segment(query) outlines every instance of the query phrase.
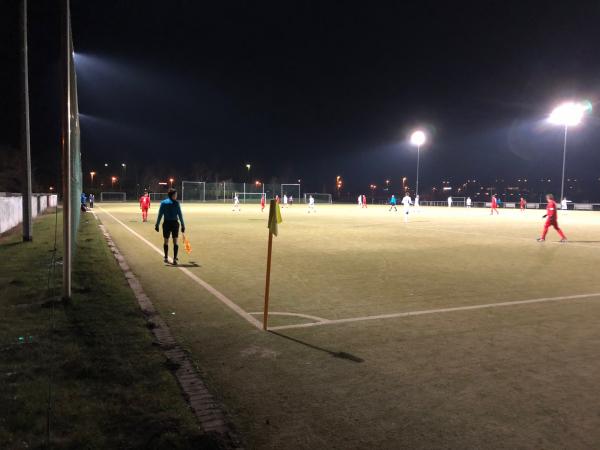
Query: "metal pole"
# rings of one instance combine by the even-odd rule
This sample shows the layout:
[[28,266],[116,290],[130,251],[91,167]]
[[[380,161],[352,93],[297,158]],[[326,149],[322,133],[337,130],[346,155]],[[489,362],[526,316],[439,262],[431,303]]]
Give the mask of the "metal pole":
[[417,148],[418,157],[417,158],[417,166],[416,185],[416,191],[415,193],[417,197],[419,193],[419,178],[420,158],[420,145],[418,145]]
[[562,171],[561,192],[560,199],[561,203],[564,197],[564,190],[565,168],[566,159],[567,143],[567,134],[568,126],[566,125],[565,124],[564,135],[563,157]]
[[20,13],[21,25],[21,44],[22,96],[21,145],[24,181],[21,189],[22,195],[22,203],[23,241],[30,241],[33,239],[32,230],[32,181],[31,162],[30,139],[29,102],[28,67],[28,37],[27,0],[22,0]]
[[70,27],[69,20],[69,0],[63,0],[62,5],[62,18],[61,22],[62,28],[62,46],[61,63],[63,88],[62,97],[62,126],[61,133],[63,177],[62,183],[63,199],[63,298],[70,299],[72,291],[71,278],[72,234],[72,216],[71,212],[72,204],[71,173],[72,175],[71,158],[70,131],[70,61],[69,54],[70,50],[69,39],[69,31]]

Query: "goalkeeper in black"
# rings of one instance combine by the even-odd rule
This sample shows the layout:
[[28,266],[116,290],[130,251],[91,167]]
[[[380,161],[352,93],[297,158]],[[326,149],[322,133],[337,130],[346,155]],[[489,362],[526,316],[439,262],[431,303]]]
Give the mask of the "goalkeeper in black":
[[177,200],[177,190],[172,188],[168,192],[168,198],[162,201],[159,208],[158,217],[155,225],[155,229],[158,233],[161,220],[164,217],[162,228],[164,241],[164,262],[168,264],[168,247],[169,237],[172,237],[173,241],[173,265],[177,265],[178,261],[178,236],[180,225],[182,233],[185,233],[185,225],[181,210],[180,204]]

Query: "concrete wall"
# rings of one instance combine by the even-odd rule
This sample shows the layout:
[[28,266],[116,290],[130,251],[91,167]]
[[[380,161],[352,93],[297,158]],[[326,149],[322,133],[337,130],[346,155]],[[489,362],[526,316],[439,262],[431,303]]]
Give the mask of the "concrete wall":
[[[20,194],[0,193],[0,233],[7,231],[21,223],[22,219],[22,197]],[[57,194],[35,194],[32,198],[32,216],[35,217],[39,214],[43,213],[48,207],[53,207],[57,205]]]

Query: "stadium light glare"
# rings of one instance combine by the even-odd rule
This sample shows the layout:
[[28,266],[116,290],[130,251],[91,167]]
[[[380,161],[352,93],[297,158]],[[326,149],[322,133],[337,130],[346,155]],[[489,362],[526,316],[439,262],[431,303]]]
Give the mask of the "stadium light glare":
[[415,130],[411,135],[410,139],[412,144],[418,146],[419,146],[423,145],[426,141],[426,136],[424,132],[420,130]]
[[548,121],[552,124],[566,126],[575,126],[580,124],[587,109],[584,104],[575,102],[566,102],[553,109],[548,118]]

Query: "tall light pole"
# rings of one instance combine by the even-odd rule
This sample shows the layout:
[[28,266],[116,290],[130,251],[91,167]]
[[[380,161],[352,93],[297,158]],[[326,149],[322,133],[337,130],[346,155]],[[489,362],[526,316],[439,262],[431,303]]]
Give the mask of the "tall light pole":
[[96,174],[95,170],[90,172],[91,184],[91,188],[93,188],[94,181],[94,177]]
[[563,156],[562,171],[561,188],[560,201],[562,201],[564,197],[564,186],[566,161],[567,141],[568,130],[569,126],[575,126],[580,123],[587,108],[584,104],[573,102],[566,102],[553,109],[548,119],[551,124],[564,126]]
[[27,0],[22,0],[20,7],[21,65],[22,74],[21,75],[21,103],[22,107],[21,126],[21,143],[23,175],[22,200],[22,235],[23,241],[30,241],[33,239],[32,226],[32,180],[31,161],[30,138],[29,105],[28,59],[28,31]]
[[421,146],[425,143],[426,139],[426,134],[421,130],[417,130],[412,133],[410,138],[411,144],[417,146],[417,166],[416,181],[416,185],[415,196],[419,196],[419,181],[420,159],[420,150]]

